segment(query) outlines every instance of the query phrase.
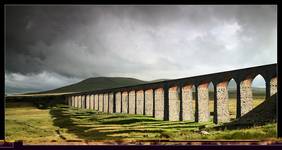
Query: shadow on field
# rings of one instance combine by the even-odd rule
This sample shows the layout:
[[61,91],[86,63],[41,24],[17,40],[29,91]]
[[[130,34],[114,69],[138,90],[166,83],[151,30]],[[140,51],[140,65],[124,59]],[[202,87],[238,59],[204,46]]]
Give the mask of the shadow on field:
[[[92,111],[83,110],[79,110],[71,108],[54,107],[50,109],[50,113],[53,119],[53,125],[61,128],[67,129],[67,133],[75,134],[78,138],[86,140],[122,140],[126,138],[146,138],[150,136],[150,138],[155,138],[159,139],[159,137],[167,132],[173,132],[181,128],[192,131],[196,130],[203,125],[199,125],[192,122],[174,122],[158,120],[149,117],[143,116],[135,116],[129,117],[123,114],[116,114],[113,116],[96,115],[100,113]],[[169,136],[165,138],[170,138]]]
[[[129,138],[131,137],[130,133],[160,133],[163,131],[156,127],[160,127],[163,125],[157,125],[154,129],[154,124],[159,124],[160,121],[147,118],[126,118],[126,116],[119,115],[106,117],[99,117],[96,112],[82,110],[78,111],[71,108],[54,107],[50,109],[50,113],[53,119],[53,125],[58,127],[67,129],[67,133],[75,134],[78,138],[86,140],[121,140],[125,138]],[[152,125],[153,128],[149,129],[145,128],[135,128],[135,123],[139,122],[143,122],[140,124],[147,124]],[[130,128],[126,128],[126,126]]]
[[262,103],[246,114],[238,119],[235,120],[231,122],[223,124],[222,126],[216,127],[216,129],[221,129],[219,130],[226,129],[239,129],[248,128],[252,127],[256,125],[264,125],[268,123],[273,123],[277,121],[276,118],[277,116],[276,111],[276,107],[277,93],[267,99]]
[[146,121],[147,122],[157,122],[155,120],[149,119],[143,119],[131,118],[127,118],[129,119],[118,120],[114,120],[102,122],[101,124],[130,124],[140,122]]
[[[111,139],[115,140],[125,138],[122,136],[117,136],[113,137],[108,135],[111,135],[115,132],[100,132],[94,128],[92,127],[82,126],[85,125],[91,125],[91,122],[87,123],[77,124],[74,122],[74,119],[78,119],[87,118],[90,116],[96,115],[95,114],[95,112],[77,112],[74,114],[69,113],[66,109],[58,108],[51,108],[50,111],[50,113],[53,119],[53,124],[58,127],[62,128],[66,128],[69,133],[75,134],[78,138],[86,140],[96,140]],[[87,132],[86,133],[87,130],[91,130]]]

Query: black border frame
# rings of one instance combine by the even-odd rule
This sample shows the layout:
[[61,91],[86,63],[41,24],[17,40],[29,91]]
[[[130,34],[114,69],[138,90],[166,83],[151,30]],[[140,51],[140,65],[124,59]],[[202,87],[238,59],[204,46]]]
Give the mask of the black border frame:
[[[5,5],[15,5],[36,4],[41,5],[45,4],[64,5],[77,5],[75,4],[85,5],[89,4],[96,5],[103,5],[107,4],[114,5],[120,4],[131,5],[139,4],[146,5],[167,5],[171,4],[176,5],[185,5],[194,4],[199,5],[204,4],[213,5],[217,4],[222,5],[230,4],[235,5],[260,5],[264,4],[269,5],[277,5],[277,40],[278,38],[277,47],[277,58],[278,64],[277,62],[278,67],[277,74],[279,69],[279,35],[279,16],[280,18],[279,1],[277,0],[273,0],[262,2],[264,1],[258,1],[252,0],[231,2],[233,1],[217,0],[212,1],[204,0],[199,1],[197,0],[164,0],[160,2],[151,2],[153,1],[147,2],[138,0],[129,2],[128,1],[94,0],[96,1],[86,0],[68,0],[64,2],[63,1],[49,0],[32,1],[25,1],[25,2],[18,0],[4,0],[4,2],[0,2],[3,10],[4,34],[5,32]],[[3,43],[4,49],[4,54],[2,58],[3,62],[3,74],[1,77],[2,83],[4,83],[4,86],[2,86],[3,99],[0,104],[0,119],[1,117],[0,124],[0,140],[5,140],[5,81],[4,73],[5,73],[5,41]],[[277,127],[277,137],[282,137],[282,123],[281,125],[282,117],[282,113],[278,112],[281,107],[282,102],[277,101],[277,120],[278,118]],[[91,148],[88,146],[71,146],[73,147],[67,146],[55,146],[50,145],[50,146],[30,146],[26,147],[37,149],[39,147],[44,149],[68,147],[70,149]],[[124,146],[119,146],[115,148],[129,148],[136,149],[137,147],[146,149],[151,148],[163,148],[163,146],[137,146],[132,147]],[[234,148],[240,149],[245,148],[255,148],[252,146],[233,146],[229,147],[223,146],[217,146],[213,148],[219,149]],[[257,148],[265,149],[270,147],[274,149],[281,149],[279,145],[274,145],[270,146],[254,146]],[[103,149],[114,148],[113,146],[94,146],[99,149],[99,148]],[[183,146],[166,146],[166,148],[170,149],[177,148],[183,148]],[[278,88],[277,97],[279,98],[280,79],[278,77]],[[15,148],[19,147],[23,148],[21,142],[16,142]],[[195,148],[203,148],[214,147],[211,144],[210,146],[192,147]],[[5,38],[5,33],[4,35],[4,40]]]

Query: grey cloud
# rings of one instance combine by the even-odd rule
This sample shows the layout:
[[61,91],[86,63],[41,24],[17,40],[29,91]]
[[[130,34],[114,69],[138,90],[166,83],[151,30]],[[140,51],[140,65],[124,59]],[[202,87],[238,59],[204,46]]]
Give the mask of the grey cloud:
[[277,62],[277,7],[264,5],[254,6],[185,6],[178,5],[174,6],[88,6],[19,6],[11,5],[6,7],[6,72],[15,73],[25,76],[47,72],[51,75],[58,74],[67,78],[77,78],[81,79],[98,76],[122,76],[135,77],[145,80],[152,80],[160,78],[176,78],[240,68]]

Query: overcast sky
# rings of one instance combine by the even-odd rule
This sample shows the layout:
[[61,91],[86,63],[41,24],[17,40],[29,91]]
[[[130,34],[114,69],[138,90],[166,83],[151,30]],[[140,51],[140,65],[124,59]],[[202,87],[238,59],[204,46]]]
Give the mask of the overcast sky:
[[[21,92],[45,90],[51,89],[74,83],[90,77],[106,76],[111,77],[131,77],[143,80],[172,79],[229,70],[268,64],[277,63],[277,7],[268,5],[226,6],[222,5],[216,6],[211,5],[207,6],[200,5],[194,6],[190,5],[138,6],[127,6],[77,5],[43,6],[37,5],[27,6],[7,5],[6,10],[6,47],[5,51],[6,58],[5,63],[6,69],[5,76],[6,92]],[[258,86],[262,86],[264,82],[258,82]]]

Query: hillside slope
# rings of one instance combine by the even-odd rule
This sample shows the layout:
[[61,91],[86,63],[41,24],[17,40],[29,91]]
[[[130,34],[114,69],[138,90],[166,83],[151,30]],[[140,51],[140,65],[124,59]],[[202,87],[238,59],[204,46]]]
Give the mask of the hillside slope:
[[58,93],[73,92],[77,92],[94,90],[103,89],[120,87],[133,85],[142,84],[148,83],[148,82],[140,80],[133,78],[115,77],[97,77],[95,78],[89,78],[80,82],[70,85],[59,88],[52,90],[41,92],[39,92],[40,94],[45,93]]

